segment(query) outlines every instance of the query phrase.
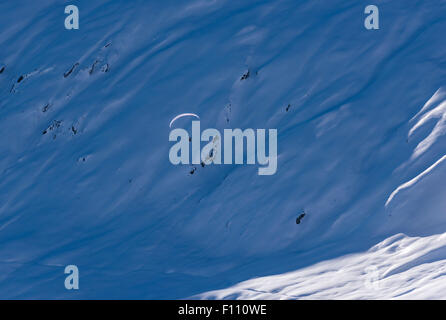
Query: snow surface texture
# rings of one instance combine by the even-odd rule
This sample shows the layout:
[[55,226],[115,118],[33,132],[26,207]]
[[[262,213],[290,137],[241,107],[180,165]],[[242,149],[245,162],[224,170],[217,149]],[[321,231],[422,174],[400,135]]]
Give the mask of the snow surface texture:
[[[278,298],[445,298],[446,236],[446,42],[446,1],[379,0],[380,30],[366,30],[363,25],[366,2],[353,0],[313,1],[203,1],[123,1],[76,0],[80,13],[80,30],[64,29],[64,7],[71,1],[12,1],[0,0],[0,298]],[[204,128],[278,128],[278,170],[274,176],[257,176],[257,166],[196,166],[174,166],[168,161],[170,121],[181,113],[197,113]],[[64,289],[64,267],[73,264],[80,268],[80,290]],[[190,119],[181,118],[173,126],[190,129]],[[304,210],[306,214],[298,225],[295,220]]]
[[243,282],[231,288],[203,294],[201,298],[216,299],[360,299],[390,299],[394,298],[409,299],[444,299],[444,293],[446,289],[446,281],[440,280],[446,276],[446,234],[420,238],[409,238],[399,234],[385,240],[364,253],[351,255],[319,263],[310,267],[279,275],[260,278]]

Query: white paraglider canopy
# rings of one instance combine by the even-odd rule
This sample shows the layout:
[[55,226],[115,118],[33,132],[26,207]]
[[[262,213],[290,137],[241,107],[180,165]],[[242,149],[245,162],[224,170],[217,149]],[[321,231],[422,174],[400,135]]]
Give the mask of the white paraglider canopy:
[[174,122],[179,119],[183,117],[190,116],[197,117],[195,118],[200,119],[199,116],[193,113],[184,113],[179,115],[178,115],[172,119],[169,125],[170,129],[171,128]]

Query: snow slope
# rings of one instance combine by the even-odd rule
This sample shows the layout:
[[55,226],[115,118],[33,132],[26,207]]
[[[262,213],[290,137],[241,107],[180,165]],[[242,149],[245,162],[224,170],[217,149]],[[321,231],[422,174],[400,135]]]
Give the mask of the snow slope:
[[206,293],[198,297],[206,299],[444,299],[444,293],[446,289],[446,282],[444,278],[446,274],[446,234],[412,238],[399,234],[382,241],[364,253],[350,255],[319,263],[293,272],[246,281],[230,288]]
[[[442,35],[446,30],[446,1],[380,0],[380,29],[372,31],[363,28],[364,8],[369,3],[358,1],[297,1],[293,0],[209,1],[79,0],[80,30],[64,30],[64,7],[71,1],[2,1],[0,7],[0,83],[0,298],[182,298],[186,297],[293,298],[372,298],[405,297],[444,298],[444,235],[446,231],[445,134],[446,47]],[[278,128],[278,170],[274,176],[257,176],[257,166],[198,166],[191,176],[191,166],[174,166],[168,161],[170,121],[181,112],[199,114],[202,128]],[[69,291],[64,288],[64,266],[75,263],[80,269],[80,290]],[[369,267],[374,265],[383,286],[368,288]],[[190,119],[179,119],[175,124],[190,129]],[[300,225],[294,222],[303,209],[307,213]],[[250,77],[240,80],[249,69]]]

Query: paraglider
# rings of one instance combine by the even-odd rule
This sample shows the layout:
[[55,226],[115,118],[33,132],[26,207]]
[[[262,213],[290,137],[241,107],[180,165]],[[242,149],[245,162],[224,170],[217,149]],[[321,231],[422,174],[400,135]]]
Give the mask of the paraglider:
[[200,119],[199,116],[193,113],[184,113],[179,115],[178,115],[172,119],[169,125],[170,129],[171,128],[173,123],[177,120],[183,117],[190,116],[197,117],[195,118]]

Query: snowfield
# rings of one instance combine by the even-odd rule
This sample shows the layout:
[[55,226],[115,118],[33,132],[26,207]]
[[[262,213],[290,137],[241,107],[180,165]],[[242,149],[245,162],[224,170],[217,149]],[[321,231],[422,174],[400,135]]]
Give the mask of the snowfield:
[[248,280],[226,289],[208,292],[195,297],[203,299],[444,299],[444,293],[446,289],[446,234],[424,237],[412,238],[399,234],[385,240],[363,253],[349,255],[326,261],[288,273]]
[[[79,0],[80,30],[66,30],[64,26],[66,0],[4,0],[0,4],[0,299],[177,299],[191,297],[199,299],[368,299],[407,298],[446,299],[446,42],[446,1],[379,0],[380,30],[367,30],[364,26],[366,1],[250,0],[246,1],[202,0]],[[258,176],[256,165],[172,165],[169,160],[169,134],[172,128],[191,129],[191,117],[174,118],[184,113],[199,116],[201,129],[277,129],[277,172],[270,176]],[[80,290],[66,290],[64,269],[68,264],[79,267]]]

